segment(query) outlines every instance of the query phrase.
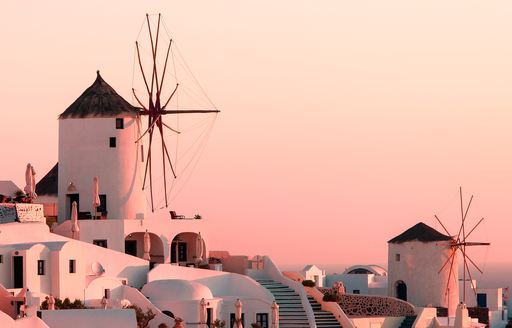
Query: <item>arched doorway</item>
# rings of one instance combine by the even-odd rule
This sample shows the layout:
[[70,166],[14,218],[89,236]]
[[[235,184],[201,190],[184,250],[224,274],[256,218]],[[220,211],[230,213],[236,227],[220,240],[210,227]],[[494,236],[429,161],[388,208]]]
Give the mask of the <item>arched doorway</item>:
[[[125,237],[125,253],[136,257],[143,258],[144,254],[144,236],[145,232],[132,232]],[[150,263],[164,263],[164,249],[162,240],[156,234],[149,232],[150,240]]]
[[186,232],[176,235],[172,240],[170,248],[170,253],[171,263],[172,263],[184,266],[190,266],[192,265],[197,266],[203,263],[207,263],[206,246],[204,241],[199,233],[191,232]]
[[407,301],[407,286],[404,281],[400,280],[395,283],[395,294],[397,298],[403,300],[403,301]]

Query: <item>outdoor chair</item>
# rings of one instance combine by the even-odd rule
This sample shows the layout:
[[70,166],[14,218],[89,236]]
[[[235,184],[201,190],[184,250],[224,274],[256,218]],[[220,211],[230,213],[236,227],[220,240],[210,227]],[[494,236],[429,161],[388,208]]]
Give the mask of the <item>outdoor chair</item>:
[[185,219],[185,216],[183,215],[177,215],[175,211],[170,211],[171,219],[175,220],[178,219]]

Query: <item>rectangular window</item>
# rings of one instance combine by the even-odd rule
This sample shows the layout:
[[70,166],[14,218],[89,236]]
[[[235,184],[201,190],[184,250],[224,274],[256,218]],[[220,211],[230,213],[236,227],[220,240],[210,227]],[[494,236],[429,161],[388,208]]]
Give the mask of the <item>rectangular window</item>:
[[104,289],[104,296],[106,299],[110,299],[110,289]]
[[400,262],[400,254],[395,254],[395,260],[396,262]]
[[108,246],[107,240],[93,240],[93,244],[101,247],[108,248],[108,247],[107,244]]
[[69,261],[69,273],[76,273],[76,260],[72,259],[70,260]]
[[0,254],[0,264],[3,263],[3,255]]
[[360,290],[356,289],[354,291],[353,289],[353,294],[360,294]]
[[116,129],[124,129],[124,119],[122,118],[116,118]]
[[38,260],[37,263],[37,269],[38,275],[45,275],[45,261],[43,260]]
[[110,137],[109,140],[109,144],[110,148],[116,148],[116,137]]
[[256,316],[256,323],[257,323],[263,328],[268,328],[268,313],[257,313]]
[[100,204],[101,205],[96,208],[97,215],[102,215],[102,214],[106,216],[107,214],[107,197],[105,194],[99,194]]
[[477,306],[479,307],[486,308],[487,306],[487,294],[483,293],[477,293]]

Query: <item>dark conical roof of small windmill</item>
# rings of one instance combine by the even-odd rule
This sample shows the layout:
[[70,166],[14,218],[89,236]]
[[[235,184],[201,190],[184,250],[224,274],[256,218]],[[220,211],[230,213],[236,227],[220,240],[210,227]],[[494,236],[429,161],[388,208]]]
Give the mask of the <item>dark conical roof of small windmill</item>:
[[411,241],[431,242],[440,241],[447,241],[452,240],[452,237],[443,234],[431,227],[422,222],[420,222],[399,235],[388,241],[388,243],[394,243],[398,244]]
[[36,185],[36,194],[41,195],[58,195],[58,162]]
[[133,106],[123,98],[107,83],[103,79],[100,75],[99,71],[97,71],[97,77],[93,84],[83,92],[81,96],[76,99],[59,117],[59,119],[76,118],[103,117],[128,116],[134,116],[139,114],[138,109]]

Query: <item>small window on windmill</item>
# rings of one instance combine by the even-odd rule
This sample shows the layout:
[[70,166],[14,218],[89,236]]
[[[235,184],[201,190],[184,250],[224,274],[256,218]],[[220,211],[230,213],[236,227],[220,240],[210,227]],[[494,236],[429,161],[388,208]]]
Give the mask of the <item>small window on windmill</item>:
[[395,254],[395,260],[396,262],[400,262],[400,254],[396,253],[398,254]]
[[0,264],[3,263],[3,255],[0,254]]
[[74,259],[70,259],[69,262],[69,273],[76,273],[76,260]]
[[116,118],[116,129],[124,129],[124,119],[122,118]]
[[109,144],[110,148],[116,148],[116,137],[110,137],[109,140]]

